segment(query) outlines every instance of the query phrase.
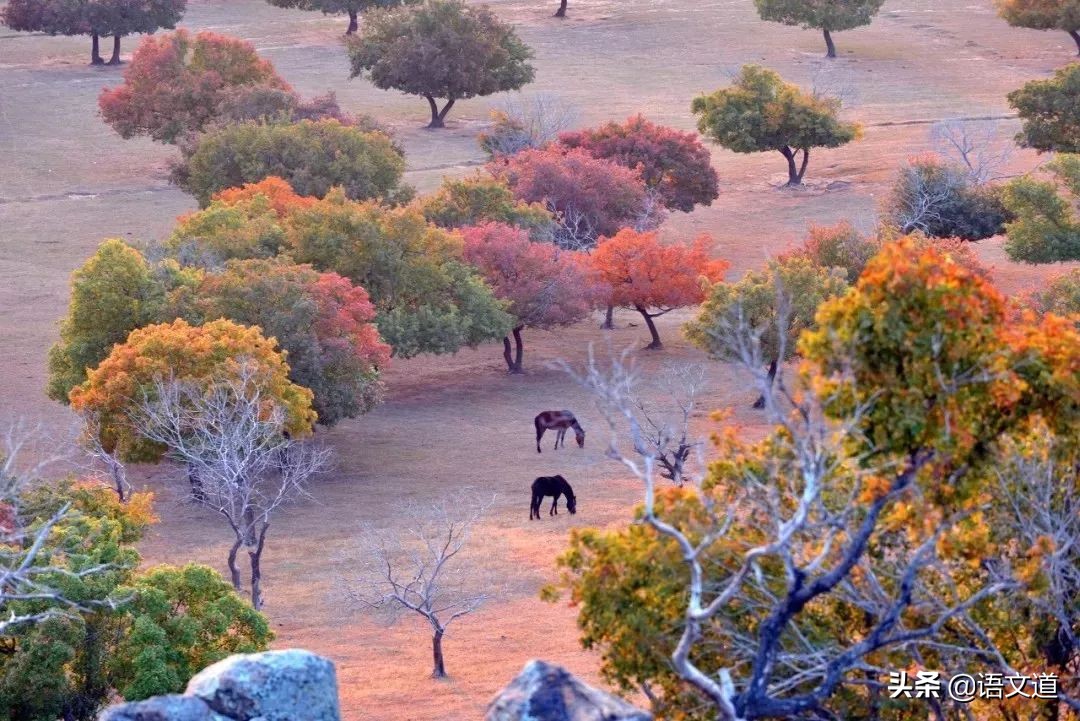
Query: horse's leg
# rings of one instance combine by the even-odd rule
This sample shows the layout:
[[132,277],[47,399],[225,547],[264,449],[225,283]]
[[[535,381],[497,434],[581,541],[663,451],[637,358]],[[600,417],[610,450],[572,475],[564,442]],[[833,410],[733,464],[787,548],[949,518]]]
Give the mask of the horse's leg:
[[534,492],[530,504],[530,515],[529,519],[533,520],[534,516],[539,520],[539,509],[540,503],[542,499]]
[[558,515],[557,508],[557,504],[559,497],[558,493],[554,495],[552,507],[549,512],[549,515]]
[[536,429],[537,453],[542,453],[541,449],[540,442],[544,434],[546,429],[537,422]]
[[558,449],[560,441],[563,439],[565,433],[565,429],[559,428],[557,431],[555,444],[554,449]]

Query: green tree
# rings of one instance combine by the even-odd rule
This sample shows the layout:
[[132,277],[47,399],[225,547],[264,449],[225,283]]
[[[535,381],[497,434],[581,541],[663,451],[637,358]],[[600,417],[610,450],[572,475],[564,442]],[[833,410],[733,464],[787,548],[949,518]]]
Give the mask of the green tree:
[[1057,29],[1067,32],[1076,44],[1080,53],[1080,3],[1075,0],[995,0],[999,15],[1012,26],[1043,30]]
[[[779,363],[794,358],[799,337],[803,331],[814,326],[815,315],[820,304],[830,298],[843,294],[849,288],[844,268],[829,268],[816,265],[807,258],[795,256],[771,261],[763,271],[751,271],[734,283],[722,282],[714,284],[696,319],[684,326],[688,338],[712,357],[727,360],[739,360],[739,350],[728,343],[732,330],[743,322],[758,336],[763,361],[768,364],[769,381],[775,377]],[[755,401],[755,408],[763,407],[764,397]]]
[[[487,6],[466,5],[462,0],[426,0],[422,5],[373,10],[366,14],[364,27],[348,44],[353,77],[365,75],[380,89],[392,89],[426,98],[432,114],[428,128],[442,128],[447,114],[458,100],[518,89],[533,80],[534,70],[528,62],[533,53],[517,36],[512,27],[502,23]],[[442,109],[438,108],[437,99],[447,100]]]
[[1039,313],[1052,313],[1062,316],[1067,316],[1080,314],[1080,269],[1073,269],[1053,278],[1041,289],[1031,294],[1031,303]]
[[85,380],[87,370],[95,367],[111,350],[115,344],[123,342],[130,331],[158,320],[166,301],[164,287],[151,266],[139,252],[118,239],[104,241],[90,260],[72,274],[72,292],[67,315],[60,324],[60,340],[51,348],[48,358],[49,374],[47,392],[50,398],[67,404],[70,390]]
[[759,16],[764,20],[811,29],[822,29],[827,48],[827,58],[836,58],[836,51],[831,32],[849,30],[869,24],[884,4],[884,0],[754,0]]
[[1056,71],[1052,79],[1029,81],[1023,87],[1008,94],[1008,102],[1017,112],[1023,123],[1022,130],[1016,137],[1016,142],[1023,147],[1030,147],[1042,152],[1080,153],[1080,63],[1073,63]]
[[226,126],[203,134],[190,146],[184,148],[182,160],[173,167],[172,182],[196,197],[202,207],[206,207],[216,192],[275,176],[285,179],[299,195],[322,197],[334,187],[339,187],[352,199],[376,198],[392,202],[410,199],[411,189],[401,184],[405,163],[402,151],[383,133],[363,130],[344,125],[332,119],[275,124],[244,123]]
[[446,178],[436,192],[417,201],[418,207],[428,221],[442,228],[453,229],[479,225],[489,222],[502,223],[525,229],[534,241],[551,241],[554,231],[554,220],[551,214],[542,204],[519,201],[505,182],[477,174],[471,177],[459,178]]
[[[839,101],[806,93],[794,85],[785,83],[776,72],[756,65],[745,65],[732,86],[693,99],[691,109],[698,116],[698,127],[701,133],[734,152],[751,153],[774,150],[781,153],[787,161],[790,187],[800,185],[808,166],[810,149],[816,147],[839,147],[857,138],[862,134],[858,125],[843,122],[838,119]],[[801,165],[795,161],[801,151]]]
[[287,233],[294,259],[345,276],[368,291],[377,310],[376,325],[396,356],[406,358],[421,353],[446,353],[506,336],[515,322],[473,269],[464,261],[461,237],[428,223],[418,209],[389,209],[374,203],[352,203],[337,189],[321,201],[288,216]]
[[1060,155],[1045,166],[1051,177],[1047,179],[1026,176],[1012,180],[1004,189],[1004,203],[1015,219],[1005,225],[1007,237],[1004,248],[1011,259],[1029,263],[1047,263],[1080,260],[1080,219],[1075,208],[1080,200],[1080,155]]

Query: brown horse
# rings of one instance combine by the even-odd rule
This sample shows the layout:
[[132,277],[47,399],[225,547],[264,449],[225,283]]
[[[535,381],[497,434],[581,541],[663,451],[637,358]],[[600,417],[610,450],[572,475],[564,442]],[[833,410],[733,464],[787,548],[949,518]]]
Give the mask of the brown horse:
[[540,441],[546,431],[550,429],[556,430],[557,434],[554,449],[558,449],[560,441],[565,448],[565,436],[567,429],[574,428],[576,442],[580,448],[584,448],[585,432],[571,411],[565,410],[560,411],[545,411],[537,415],[534,420],[536,432],[537,451],[541,453]]

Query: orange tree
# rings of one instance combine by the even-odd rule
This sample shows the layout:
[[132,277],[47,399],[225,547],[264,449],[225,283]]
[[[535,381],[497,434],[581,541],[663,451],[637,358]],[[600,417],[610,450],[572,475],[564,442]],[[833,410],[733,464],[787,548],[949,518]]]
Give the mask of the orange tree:
[[[819,718],[914,719],[927,715],[923,699],[889,698],[889,671],[942,670],[945,680],[958,673],[1027,674],[1068,669],[1077,659],[1077,525],[1071,495],[1075,490],[1080,420],[1080,334],[1068,318],[1010,317],[1003,297],[985,279],[933,248],[906,241],[885,246],[847,294],[821,304],[816,329],[803,334],[798,350],[805,359],[796,377],[771,383],[752,365],[774,427],[762,440],[742,441],[732,427],[714,435],[718,455],[700,487],[665,491],[656,488],[653,457],[638,458],[642,429],[627,389],[634,374],[616,362],[607,370],[593,363],[577,377],[597,394],[630,443],[614,436],[611,455],[623,461],[645,485],[639,523],[623,530],[578,532],[562,561],[586,644],[602,650],[606,675],[625,689],[645,688],[663,719]],[[974,707],[981,718],[1056,717],[1059,701],[982,701]],[[1065,680],[1061,703],[1080,707],[1074,682]],[[963,717],[961,706],[942,699],[941,718]],[[756,333],[744,332],[742,343],[751,346]]]
[[653,319],[674,309],[698,304],[704,299],[708,283],[720,281],[729,265],[726,261],[711,259],[712,239],[703,235],[690,242],[661,245],[656,232],[639,232],[625,228],[612,237],[601,241],[591,256],[604,281],[611,287],[610,304],[630,308],[641,314],[650,332],[651,341],[647,348],[658,349],[663,346]]
[[298,438],[308,434],[317,418],[312,406],[312,392],[288,380],[289,367],[275,340],[265,338],[258,328],[246,327],[227,320],[214,320],[202,326],[192,326],[183,319],[133,330],[124,343],[114,346],[109,354],[69,396],[75,411],[93,414],[98,420],[101,443],[106,450],[130,461],[158,461],[167,450],[162,445],[148,441],[134,424],[132,416],[138,405],[151,396],[160,381],[173,380],[209,387],[213,382],[227,380],[238,371],[240,365],[254,364],[257,370],[257,382],[269,402],[284,412],[283,430]]

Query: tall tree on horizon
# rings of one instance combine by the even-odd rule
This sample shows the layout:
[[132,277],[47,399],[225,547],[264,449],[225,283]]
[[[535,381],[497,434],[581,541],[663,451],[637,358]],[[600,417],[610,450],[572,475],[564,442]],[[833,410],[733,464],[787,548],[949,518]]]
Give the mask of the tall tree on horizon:
[[1040,30],[1062,30],[1069,34],[1077,46],[1080,56],[1080,0],[994,0],[999,16],[1012,26]]
[[360,14],[369,9],[383,7],[391,7],[418,2],[420,0],[267,0],[271,5],[281,8],[315,11],[320,11],[325,14],[346,14],[350,17],[346,35],[354,35],[359,27],[358,20]]
[[827,48],[827,58],[836,58],[836,50],[831,33],[868,25],[883,5],[884,0],[754,0],[760,17],[764,20],[811,29],[820,29],[823,33]]

